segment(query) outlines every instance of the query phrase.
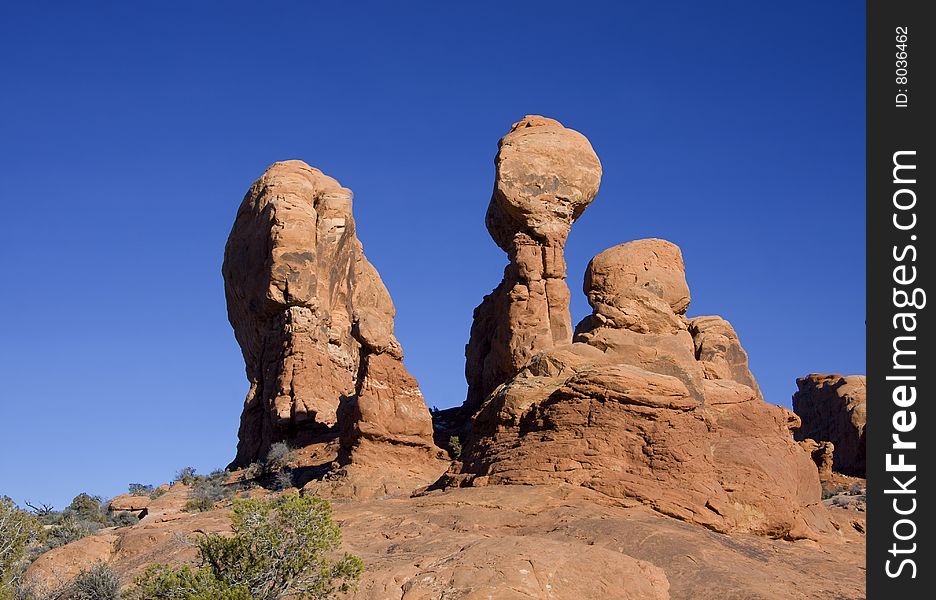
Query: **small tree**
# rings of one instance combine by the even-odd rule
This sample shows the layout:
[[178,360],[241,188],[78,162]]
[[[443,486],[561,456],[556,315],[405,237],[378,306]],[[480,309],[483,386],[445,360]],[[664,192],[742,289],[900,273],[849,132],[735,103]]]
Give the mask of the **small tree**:
[[128,487],[129,493],[133,495],[142,496],[148,496],[153,493],[154,489],[153,485],[144,484],[136,483],[130,483]]
[[81,493],[73,499],[70,505],[66,508],[64,512],[73,514],[81,520],[103,525],[107,523],[106,512],[102,498],[85,493]]
[[2,496],[0,500],[0,599],[5,600],[12,597],[13,591],[23,570],[30,547],[40,541],[43,533],[40,521],[37,517],[29,512],[19,509],[10,497]]
[[177,474],[174,481],[186,485],[191,485],[195,482],[196,478],[196,468],[188,466],[181,469]]
[[233,536],[227,537],[215,534],[206,534],[196,543],[203,563],[201,568],[154,566],[138,579],[130,597],[139,600],[171,599],[198,600],[213,598],[228,600],[276,600],[285,598],[324,600],[354,588],[364,568],[360,558],[347,554],[336,560],[330,558],[340,545],[341,533],[332,518],[330,505],[323,499],[291,494],[273,499],[240,499],[234,501],[232,521]]

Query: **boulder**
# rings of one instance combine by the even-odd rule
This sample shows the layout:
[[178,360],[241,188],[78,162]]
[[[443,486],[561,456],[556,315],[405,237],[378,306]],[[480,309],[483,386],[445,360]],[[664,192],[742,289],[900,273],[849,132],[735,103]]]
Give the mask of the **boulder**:
[[108,505],[109,512],[135,512],[145,510],[151,501],[150,496],[145,496],[130,494],[123,494],[111,499]]

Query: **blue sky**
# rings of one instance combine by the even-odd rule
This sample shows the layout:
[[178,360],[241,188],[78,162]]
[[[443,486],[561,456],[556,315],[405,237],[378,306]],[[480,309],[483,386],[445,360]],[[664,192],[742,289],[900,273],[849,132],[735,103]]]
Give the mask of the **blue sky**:
[[220,268],[224,243],[238,205],[251,182],[276,160],[302,158],[354,190],[359,236],[395,299],[398,338],[431,406],[460,405],[464,395],[464,351],[473,307],[499,282],[506,259],[483,228],[498,138],[525,113],[551,116],[588,136],[605,166],[600,194],[573,229],[566,247],[574,321],[589,312],[580,285],[587,259],[611,245],[645,237],[664,237],[682,246],[693,298],[689,315],[720,314],[734,323],[767,399],[788,406],[796,378],[810,372],[864,373],[864,6],[853,2],[582,2],[569,3],[495,2],[330,3],[316,2],[3,3],[0,7],[0,202],[0,379],[0,495],[61,506],[80,491],[115,496],[130,482],[163,483],[185,464],[207,472],[233,458],[238,419],[247,384],[240,354],[226,319]]

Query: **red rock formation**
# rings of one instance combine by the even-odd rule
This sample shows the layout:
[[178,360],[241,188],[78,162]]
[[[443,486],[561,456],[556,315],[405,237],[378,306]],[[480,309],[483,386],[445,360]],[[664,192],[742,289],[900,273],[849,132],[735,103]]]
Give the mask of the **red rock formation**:
[[864,376],[845,376],[830,374],[813,374],[797,379],[798,390],[793,396],[793,409],[803,422],[795,435],[798,440],[810,439],[821,442],[830,442],[834,445],[833,460],[833,469],[843,474],[861,477],[865,476],[866,445],[865,438],[866,416],[866,381]]
[[[721,531],[746,531],[786,538],[814,537],[829,524],[821,502],[817,468],[789,433],[799,422],[787,409],[765,403],[747,364],[747,357],[730,323],[719,317],[686,318],[690,297],[680,248],[664,240],[638,240],[609,249],[592,259],[585,276],[585,292],[594,312],[577,326],[573,343],[556,315],[568,315],[568,296],[534,293],[535,286],[552,280],[564,284],[563,245],[572,223],[597,192],[601,167],[586,141],[551,120],[527,117],[501,141],[495,190],[487,216],[487,229],[512,260],[501,286],[477,308],[467,351],[468,396],[459,416],[470,419],[461,463],[441,483],[445,485],[564,482],[589,487],[626,502],[641,502],[667,514]],[[556,146],[556,140],[574,141],[575,153]]]
[[[479,598],[495,600],[667,600],[723,600],[727,598],[756,598],[760,600],[854,600],[865,598],[864,539],[848,521],[863,522],[860,513],[832,508],[843,521],[841,536],[823,539],[821,544],[795,544],[743,534],[719,537],[699,527],[664,517],[642,507],[623,507],[597,492],[580,487],[554,486],[495,486],[449,490],[399,498],[335,502],[335,518],[341,525],[344,550],[362,557],[366,565],[358,590],[347,595],[348,600],[425,600],[443,598]],[[229,506],[200,513],[184,512],[187,489],[174,489],[159,499],[165,507],[130,527],[107,529],[44,554],[29,567],[27,582],[58,584],[100,561],[108,563],[126,587],[152,563],[197,564],[196,532],[230,532]]]
[[[250,386],[241,420],[238,451],[232,466],[243,466],[263,458],[273,442],[285,441],[296,447],[340,439],[343,463],[360,463],[384,450],[406,468],[438,470],[440,451],[433,445],[431,418],[416,381],[402,365],[402,348],[393,334],[394,307],[387,290],[373,266],[367,260],[355,233],[350,191],[331,178],[298,160],[273,164],[250,188],[240,207],[226,247],[223,269],[229,317],[242,350]],[[382,451],[364,448],[376,444]]]
[[809,454],[816,465],[819,473],[820,481],[824,483],[833,478],[833,465],[834,445],[830,442],[818,442],[812,439],[806,439],[798,442]]
[[754,386],[745,356],[729,323],[715,316],[688,320],[684,316],[689,297],[679,248],[662,240],[641,240],[614,247],[593,258],[585,278],[585,291],[595,312],[578,325],[575,342],[538,353],[516,376],[494,391],[474,418],[460,474],[449,481],[474,485],[514,483],[537,484],[564,482],[589,487],[626,502],[642,502],[667,515],[698,523],[718,531],[747,531],[784,538],[814,537],[829,526],[821,503],[817,469],[789,433],[799,420],[786,409],[765,403]]
[[510,132],[501,139],[495,161],[496,171],[495,186],[486,217],[487,228],[495,242],[507,253],[509,261],[502,283],[476,308],[466,355],[466,375],[469,386],[465,412],[473,412],[493,389],[514,375],[536,353],[570,341],[572,334],[564,246],[572,224],[596,196],[601,176],[600,162],[585,137],[553,120],[538,116],[527,116],[512,126]]

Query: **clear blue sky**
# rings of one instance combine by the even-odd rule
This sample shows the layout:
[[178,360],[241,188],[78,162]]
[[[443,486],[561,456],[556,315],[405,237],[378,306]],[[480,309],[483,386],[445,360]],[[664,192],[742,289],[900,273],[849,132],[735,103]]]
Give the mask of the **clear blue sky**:
[[574,321],[589,312],[580,287],[587,259],[609,246],[641,237],[665,237],[683,248],[693,299],[689,315],[720,314],[735,324],[768,400],[789,405],[796,377],[811,372],[864,373],[864,6],[854,2],[432,2],[345,5],[321,2],[3,3],[0,12],[0,161],[2,212],[0,239],[0,494],[60,506],[80,491],[114,496],[130,482],[160,483],[189,463],[205,472],[233,458],[239,413],[247,386],[242,361],[226,317],[220,268],[224,243],[238,205],[250,183],[276,160],[302,158],[354,190],[359,236],[395,299],[398,335],[430,405],[454,406],[464,397],[464,351],[473,307],[499,282],[506,259],[483,228],[497,139],[523,114],[549,115],[588,136],[605,166],[600,195],[574,227],[567,248]]

